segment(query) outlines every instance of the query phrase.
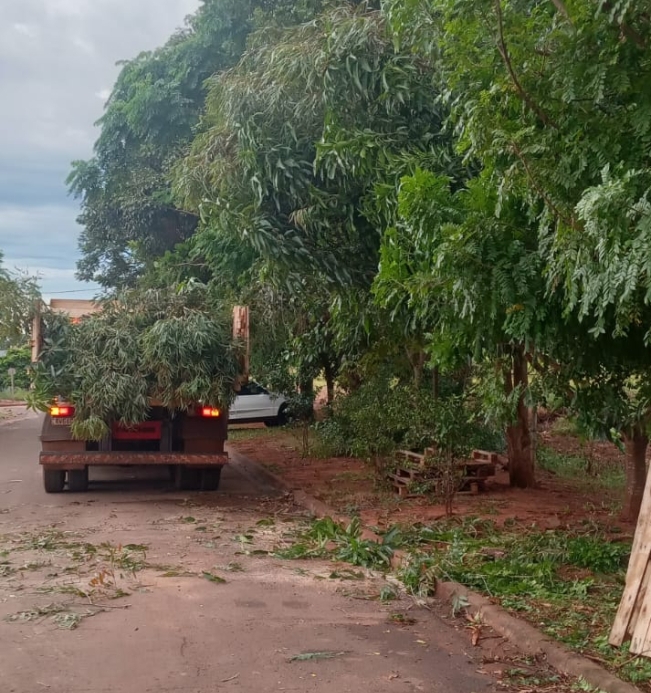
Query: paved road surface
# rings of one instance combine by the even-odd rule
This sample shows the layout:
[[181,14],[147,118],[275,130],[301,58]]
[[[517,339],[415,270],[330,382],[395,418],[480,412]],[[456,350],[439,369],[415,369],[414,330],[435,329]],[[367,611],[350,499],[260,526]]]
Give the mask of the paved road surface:
[[[275,546],[291,544],[302,513],[292,502],[235,463],[225,471],[222,490],[216,494],[183,494],[170,489],[166,479],[150,471],[136,478],[132,470],[118,470],[117,475],[91,476],[92,490],[84,495],[45,495],[37,462],[40,419],[32,413],[17,421],[0,423],[0,690],[15,693],[178,693],[262,693],[278,691],[405,693],[415,691],[463,693],[498,690],[494,680],[477,671],[481,666],[468,651],[468,638],[428,612],[408,611],[418,619],[411,627],[393,623],[388,616],[414,606],[405,600],[385,606],[367,598],[382,589],[378,578],[347,580],[330,577],[337,566],[328,563],[282,560],[267,554]],[[334,653],[332,657],[291,661],[293,656],[318,652]]]

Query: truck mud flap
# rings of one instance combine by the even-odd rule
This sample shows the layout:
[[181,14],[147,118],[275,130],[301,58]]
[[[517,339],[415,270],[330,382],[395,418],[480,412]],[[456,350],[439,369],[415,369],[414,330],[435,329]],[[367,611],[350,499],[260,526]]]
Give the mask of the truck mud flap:
[[139,452],[119,451],[103,452],[41,451],[39,458],[40,464],[49,468],[56,468],[69,470],[82,469],[88,466],[140,466],[179,465],[195,467],[220,467],[228,464],[228,457],[227,453],[217,454],[213,453],[209,454],[170,452]]

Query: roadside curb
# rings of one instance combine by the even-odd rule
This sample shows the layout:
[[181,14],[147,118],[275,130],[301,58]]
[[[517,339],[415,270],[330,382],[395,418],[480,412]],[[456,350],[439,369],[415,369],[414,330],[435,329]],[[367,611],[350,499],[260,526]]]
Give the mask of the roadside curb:
[[[535,657],[543,655],[548,663],[561,673],[582,679],[605,693],[641,693],[639,688],[620,679],[604,668],[547,637],[531,625],[511,614],[485,597],[456,582],[438,582],[435,596],[442,601],[451,603],[460,596],[465,597],[468,603],[466,610],[470,615],[479,614],[488,625],[518,648],[523,654]],[[267,480],[270,484],[293,494],[294,500],[316,517],[329,517],[341,523],[349,523],[351,518],[338,512],[333,508],[302,490],[291,488],[283,478],[271,472],[262,465],[237,452],[231,452],[234,461]],[[399,568],[408,558],[407,552],[399,550],[394,553],[391,563],[393,568]],[[380,537],[365,527],[361,537],[378,541]]]
[[436,596],[444,601],[451,602],[460,596],[464,596],[468,603],[466,610],[470,615],[478,614],[491,628],[514,644],[523,653],[532,656],[544,655],[547,662],[559,672],[583,679],[589,684],[606,693],[640,693],[640,689],[635,686],[620,679],[592,661],[575,653],[544,635],[533,626],[513,616],[501,607],[492,603],[486,598],[457,583],[451,582],[442,582],[437,585]]

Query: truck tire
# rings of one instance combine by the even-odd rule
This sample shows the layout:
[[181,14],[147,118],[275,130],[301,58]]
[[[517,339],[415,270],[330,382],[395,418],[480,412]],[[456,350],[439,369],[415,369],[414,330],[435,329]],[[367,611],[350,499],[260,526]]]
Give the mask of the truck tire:
[[222,466],[216,466],[214,467],[204,468],[201,472],[201,491],[215,491],[219,488],[222,470]]
[[202,481],[201,469],[199,469],[182,465],[177,465],[175,472],[175,487],[179,490],[200,490]]
[[88,491],[88,467],[84,469],[78,470],[70,470],[67,472],[68,490],[75,493],[82,493]]
[[46,493],[60,493],[63,491],[65,482],[65,471],[57,469],[51,469],[43,468],[43,482]]

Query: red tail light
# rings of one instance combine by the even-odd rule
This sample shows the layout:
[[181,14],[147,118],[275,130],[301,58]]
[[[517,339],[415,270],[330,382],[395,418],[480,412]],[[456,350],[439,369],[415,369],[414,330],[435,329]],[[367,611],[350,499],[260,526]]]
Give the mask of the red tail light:
[[75,412],[75,407],[68,405],[59,405],[50,407],[49,413],[51,417],[55,418],[72,417]]
[[212,418],[216,418],[221,416],[221,412],[218,408],[208,407],[202,407],[200,411],[202,417]]

